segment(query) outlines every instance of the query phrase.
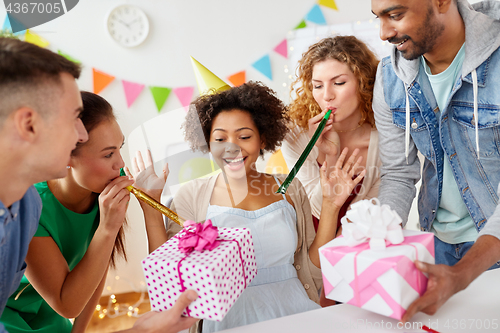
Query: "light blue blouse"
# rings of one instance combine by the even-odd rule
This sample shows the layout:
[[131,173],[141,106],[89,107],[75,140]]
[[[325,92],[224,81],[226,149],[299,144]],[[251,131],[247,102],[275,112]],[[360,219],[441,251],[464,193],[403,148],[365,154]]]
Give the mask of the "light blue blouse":
[[213,205],[209,205],[206,218],[212,220],[213,225],[220,227],[247,228],[251,230],[257,265],[257,275],[247,288],[243,292],[223,320],[219,322],[207,320],[203,320],[203,333],[213,332],[263,321],[320,308],[320,306],[309,299],[298,277],[294,265],[294,253],[297,247],[298,238],[297,233],[297,219],[295,210],[283,194],[283,199],[255,211],[248,211],[236,208]]

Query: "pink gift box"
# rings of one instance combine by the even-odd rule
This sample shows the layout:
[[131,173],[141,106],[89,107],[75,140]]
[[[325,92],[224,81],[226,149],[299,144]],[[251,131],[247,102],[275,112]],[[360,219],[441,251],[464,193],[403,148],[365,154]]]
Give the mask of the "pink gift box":
[[352,305],[396,319],[401,319],[409,305],[426,291],[427,277],[414,266],[414,260],[434,264],[434,234],[415,231],[403,230],[404,238],[403,243],[396,245],[386,244],[386,249],[381,251],[371,250],[367,242],[353,247],[347,246],[345,237],[339,237],[326,244],[319,249],[325,294],[327,298]]
[[182,253],[179,249],[179,239],[186,232],[185,228],[145,258],[142,262],[150,299],[151,307],[156,312],[170,309],[183,291],[189,289],[196,290],[199,296],[183,313],[184,316],[220,321],[256,275],[257,271],[252,239],[250,230],[245,228],[218,228],[219,234],[216,239],[221,243],[213,250],[194,251],[190,253]]

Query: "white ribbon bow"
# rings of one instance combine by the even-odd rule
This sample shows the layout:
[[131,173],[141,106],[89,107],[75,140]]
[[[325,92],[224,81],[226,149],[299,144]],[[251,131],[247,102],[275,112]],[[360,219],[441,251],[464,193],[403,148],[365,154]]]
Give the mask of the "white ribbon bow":
[[351,205],[351,208],[341,220],[343,230],[341,234],[345,237],[348,246],[356,246],[369,240],[370,249],[377,251],[383,251],[386,247],[386,240],[393,244],[401,244],[404,240],[403,232],[400,224],[402,220],[396,212],[390,209],[389,205],[380,205],[380,201],[376,198],[369,200],[362,200]]

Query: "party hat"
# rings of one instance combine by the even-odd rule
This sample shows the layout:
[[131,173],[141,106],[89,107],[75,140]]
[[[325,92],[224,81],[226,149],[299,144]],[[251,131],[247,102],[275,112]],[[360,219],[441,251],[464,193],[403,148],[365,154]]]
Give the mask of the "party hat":
[[218,93],[225,90],[230,89],[230,86],[210,71],[204,66],[191,56],[191,60],[195,74],[199,92],[201,95],[210,93],[210,89],[215,89]]

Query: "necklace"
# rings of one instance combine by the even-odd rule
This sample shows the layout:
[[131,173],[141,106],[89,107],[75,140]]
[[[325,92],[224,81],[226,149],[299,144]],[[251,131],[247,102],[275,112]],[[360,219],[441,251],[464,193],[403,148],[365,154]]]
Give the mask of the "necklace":
[[365,122],[366,117],[363,117],[359,123],[358,126],[355,127],[351,129],[347,130],[336,130],[337,133],[340,133],[351,132],[361,127]]

